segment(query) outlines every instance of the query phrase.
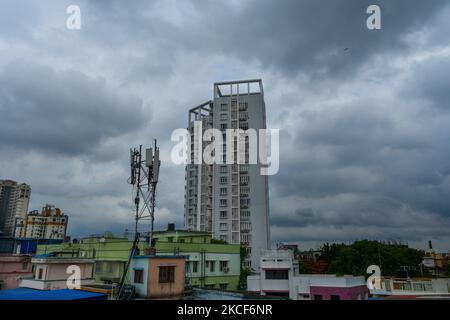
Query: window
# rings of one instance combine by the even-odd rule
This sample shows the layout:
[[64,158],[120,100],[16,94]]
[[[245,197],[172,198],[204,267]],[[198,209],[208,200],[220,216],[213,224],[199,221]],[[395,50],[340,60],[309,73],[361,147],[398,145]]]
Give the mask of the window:
[[141,269],[135,269],[134,272],[134,283],[143,283],[143,270]]
[[163,266],[159,267],[159,283],[172,283],[174,282],[175,272],[175,267],[173,266]]
[[243,175],[245,176],[240,176],[240,181],[242,185],[247,185],[249,181],[249,176]]
[[323,299],[322,295],[314,295],[314,300],[323,300]]
[[[227,166],[225,165],[221,165],[220,170],[220,172],[226,174],[227,172]],[[223,146],[226,148],[226,145]]]
[[239,128],[244,130],[248,130],[249,126],[248,128],[248,123],[246,122],[240,122],[239,127]]
[[288,278],[288,270],[271,269],[267,269],[269,270],[266,270],[266,279],[269,280],[287,280]]
[[222,207],[226,207],[227,205],[227,199],[220,199],[220,206]]
[[223,283],[219,285],[221,290],[227,290],[228,288],[228,284],[227,283]]
[[220,184],[227,184],[227,177],[220,177]]
[[227,195],[227,189],[225,186],[224,188],[220,188],[220,195],[225,196]]
[[240,112],[239,117],[240,120],[247,120],[248,118],[248,112],[244,111],[242,112]]
[[331,295],[330,298],[332,300],[340,300],[340,296],[338,295]]
[[220,223],[220,231],[227,231],[227,223]]
[[[249,234],[244,233],[242,234],[241,235],[241,243],[246,244],[250,244],[251,240],[251,235]],[[248,230],[242,230],[242,232],[248,232]]]
[[248,195],[250,192],[250,188],[248,187],[242,187],[241,186],[240,191],[241,196],[246,195]]
[[225,219],[227,218],[227,211],[223,211],[225,210],[221,211],[220,212],[220,218]]
[[241,208],[246,209],[249,207],[250,203],[250,199],[248,198],[241,198],[240,200],[240,204]]
[[240,228],[241,232],[245,232],[245,231],[249,232],[251,230],[251,226],[250,222],[246,221],[245,222],[241,221],[241,223]]
[[225,104],[221,104],[220,106],[220,110],[223,111],[227,111],[227,107],[228,109],[226,102]]
[[227,272],[228,270],[228,261],[220,261],[220,271],[223,272]]
[[38,273],[38,280],[44,279],[43,278],[43,269],[41,268],[39,268]]
[[215,261],[209,261],[209,264],[210,272],[215,272]]
[[246,210],[242,210],[244,211],[241,211],[241,219],[249,219],[250,217],[250,211]]
[[192,271],[193,273],[197,273],[198,271],[198,261],[193,261],[192,264]]
[[101,273],[102,271],[102,265],[103,263],[99,261],[98,261],[96,262],[95,263],[95,272],[97,273]]

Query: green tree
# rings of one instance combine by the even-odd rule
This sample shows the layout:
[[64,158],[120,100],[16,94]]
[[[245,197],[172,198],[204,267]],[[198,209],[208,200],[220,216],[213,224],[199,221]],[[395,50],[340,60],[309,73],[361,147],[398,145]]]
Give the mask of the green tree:
[[397,270],[402,266],[407,266],[418,269],[425,252],[403,246],[383,243],[376,241],[362,240],[357,241],[350,245],[340,244],[324,244],[321,250],[322,252],[320,259],[322,259],[328,263],[328,269],[326,273],[342,275],[347,274],[356,276],[361,275],[367,276],[366,270],[369,265],[379,265],[383,275],[395,275]]
[[244,267],[244,262],[248,256],[248,252],[246,247],[241,246],[240,249],[240,275],[239,282],[238,286],[239,290],[246,290],[247,288],[247,277],[252,274],[251,269],[245,266]]

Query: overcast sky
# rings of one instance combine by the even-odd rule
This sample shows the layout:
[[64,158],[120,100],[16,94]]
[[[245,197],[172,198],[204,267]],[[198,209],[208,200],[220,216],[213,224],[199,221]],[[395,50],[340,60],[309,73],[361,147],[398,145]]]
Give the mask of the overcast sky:
[[[280,129],[280,172],[269,178],[272,241],[297,241],[302,249],[319,246],[323,241],[350,241],[358,239],[402,240],[423,249],[431,239],[438,249],[450,249],[450,2],[444,0],[414,1],[401,0],[381,1],[372,0],[194,1],[14,1],[0,0],[0,177],[28,183],[33,187],[30,209],[39,209],[46,203],[54,204],[70,215],[69,234],[78,237],[110,230],[119,234],[133,225],[131,190],[127,184],[130,147],[151,144],[156,137],[164,154],[157,194],[156,224],[160,228],[172,221],[183,227],[184,167],[169,163],[170,135],[174,129],[186,127],[188,109],[212,98],[212,86],[215,81],[262,78],[265,91],[268,127]],[[81,30],[66,29],[66,7],[75,3],[81,7]],[[381,6],[382,30],[368,30],[366,9],[371,3]]]

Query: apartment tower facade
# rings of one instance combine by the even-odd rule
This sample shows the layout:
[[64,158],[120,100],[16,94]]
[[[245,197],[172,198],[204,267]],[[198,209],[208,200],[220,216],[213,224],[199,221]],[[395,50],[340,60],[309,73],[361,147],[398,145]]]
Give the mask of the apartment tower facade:
[[[269,248],[270,238],[269,222],[268,179],[267,175],[261,175],[261,162],[249,164],[249,138],[245,136],[241,138],[245,145],[245,162],[237,161],[239,144],[238,139],[234,140],[227,149],[227,129],[240,129],[245,131],[249,129],[266,129],[266,118],[264,96],[262,80],[250,80],[214,83],[214,99],[189,110],[188,128],[191,140],[189,148],[191,160],[186,167],[185,206],[185,228],[192,230],[210,232],[214,238],[226,241],[231,244],[239,244],[247,248],[248,256],[244,263],[255,270],[259,270],[260,256],[261,252]],[[207,142],[201,142],[203,134],[207,129],[216,129],[221,130],[223,147],[222,153],[223,159],[223,164],[210,164],[193,162],[199,151],[203,151]],[[234,154],[234,163],[225,165],[226,155],[231,149]],[[198,129],[199,120],[202,125],[201,130]]]
[[40,213],[36,210],[30,212],[23,218],[17,218],[15,225],[15,237],[18,238],[41,239],[50,239],[65,240],[68,222],[68,216],[61,211],[61,209],[55,207],[54,205],[46,204]]
[[28,211],[31,192],[31,187],[24,183],[20,184],[15,181],[9,180],[0,180],[0,235],[11,237],[14,235],[14,228],[16,219],[25,217]]

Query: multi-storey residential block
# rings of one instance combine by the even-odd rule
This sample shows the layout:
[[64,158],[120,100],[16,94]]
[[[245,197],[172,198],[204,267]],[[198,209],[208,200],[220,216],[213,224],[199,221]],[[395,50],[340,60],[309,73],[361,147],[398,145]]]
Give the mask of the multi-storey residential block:
[[[260,129],[266,129],[266,116],[262,80],[249,80],[247,81],[223,82],[214,84],[214,99],[189,110],[188,129],[190,133],[190,161],[186,167],[185,204],[185,227],[192,230],[211,232],[214,238],[226,241],[232,244],[240,244],[247,248],[249,255],[244,263],[248,266],[258,270],[261,251],[268,248],[270,240],[268,194],[268,182],[267,175],[261,175],[261,160],[250,161],[252,154],[250,129],[257,133],[257,144],[261,142],[258,134]],[[218,158],[222,157],[221,163],[207,164],[202,157],[207,143],[202,143],[203,134],[209,129],[221,130],[222,136],[222,149]],[[236,138],[230,138],[231,130],[235,130]]]
[[[210,233],[184,230],[177,230],[172,226],[167,230],[154,232],[156,256],[178,255],[186,258],[186,283],[193,287],[210,288],[226,290],[237,290],[240,277],[240,245],[235,245],[215,243]],[[118,238],[111,235],[104,235],[100,236],[94,236],[82,239],[77,243],[66,243],[55,245],[38,245],[37,253],[42,254],[56,252],[68,257],[78,257],[95,259],[94,276],[97,282],[112,283],[118,283],[123,273],[125,264],[129,257],[132,242],[126,238]],[[140,255],[146,255],[146,241],[141,241],[138,246]],[[131,283],[132,272],[128,272],[127,283]]]
[[52,205],[47,204],[47,205],[43,207],[41,213],[36,210],[32,211],[23,218],[17,218],[15,228],[15,237],[19,238],[40,239],[52,239],[61,240],[65,239],[68,221],[68,216],[62,213],[60,208],[56,208]]
[[31,190],[30,186],[24,183],[19,184],[15,181],[9,180],[0,180],[0,235],[7,236],[14,236],[14,226],[16,218],[24,218],[27,212],[30,198]]

